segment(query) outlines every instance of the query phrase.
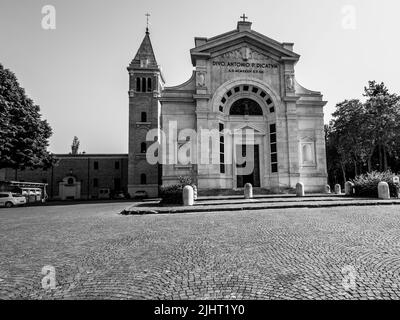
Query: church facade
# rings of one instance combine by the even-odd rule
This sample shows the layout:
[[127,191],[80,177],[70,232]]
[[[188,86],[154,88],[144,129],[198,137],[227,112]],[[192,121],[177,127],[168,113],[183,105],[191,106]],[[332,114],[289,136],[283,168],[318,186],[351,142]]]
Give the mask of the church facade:
[[[157,197],[160,184],[165,186],[179,183],[181,178],[190,178],[197,186],[200,192],[215,194],[221,191],[241,190],[247,182],[255,187],[275,192],[284,192],[295,187],[298,182],[304,183],[307,192],[322,192],[327,182],[327,176],[323,113],[324,102],[320,92],[305,89],[296,81],[295,68],[300,56],[294,52],[292,43],[279,43],[251,29],[251,22],[239,21],[235,30],[210,38],[195,37],[195,47],[190,50],[193,72],[189,80],[179,86],[167,87],[153,50],[148,30],[134,58],[128,66],[129,78],[129,154],[75,154],[55,155],[59,162],[51,169],[22,170],[0,169],[0,182],[26,181],[47,184],[47,193],[51,199],[96,199],[121,192],[128,193],[133,197],[146,193],[149,197]],[[208,134],[203,141],[203,131]]]
[[[298,182],[303,182],[307,192],[322,192],[327,182],[326,154],[325,149],[323,108],[326,104],[320,92],[308,90],[296,81],[295,66],[301,57],[294,52],[292,43],[280,43],[251,29],[251,22],[239,21],[235,30],[210,38],[195,37],[195,47],[189,51],[194,70],[191,78],[183,84],[172,87],[165,86],[165,80],[157,61],[152,47],[148,30],[138,52],[128,67],[129,77],[129,135],[128,190],[131,195],[144,190],[151,196],[158,196],[158,185],[171,185],[179,182],[179,177],[190,177],[197,185],[199,190],[238,190],[248,183],[256,187],[276,192],[294,188]],[[198,137],[203,129],[213,133],[209,142],[211,151],[200,145]],[[251,164],[251,172],[243,172],[237,159],[245,155],[245,164]],[[154,154],[159,163],[149,162],[149,152],[157,143],[158,147]],[[179,150],[184,150],[190,161],[180,161]],[[250,138],[239,140],[231,139],[238,132],[243,137],[249,132]],[[149,131],[158,132],[158,136],[148,135]],[[251,156],[246,156],[246,147],[251,151]],[[196,132],[198,136],[193,136],[192,132]]]

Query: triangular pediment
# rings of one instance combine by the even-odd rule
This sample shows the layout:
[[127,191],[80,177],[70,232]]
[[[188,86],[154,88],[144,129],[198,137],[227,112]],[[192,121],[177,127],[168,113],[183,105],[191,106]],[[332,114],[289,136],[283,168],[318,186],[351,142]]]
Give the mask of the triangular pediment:
[[262,128],[261,129],[262,125],[252,124],[254,125],[244,124],[235,128],[234,131],[235,134],[244,133],[247,131],[245,130],[249,130],[252,132],[257,135],[260,134],[265,134],[265,132]]
[[265,61],[272,60],[277,62],[281,58],[275,54],[271,52],[266,52],[246,42],[241,43],[233,46],[226,47],[221,50],[213,52],[209,55],[211,59],[231,59],[247,61]]
[[300,56],[292,51],[286,48],[285,45],[252,30],[247,30],[243,31],[236,30],[213,38],[207,39],[201,44],[191,50],[192,60],[194,65],[197,58],[205,58],[207,59],[222,55],[231,54],[235,54],[239,57],[243,58],[243,53],[239,52],[244,48],[248,48],[258,57],[267,57],[276,60],[280,60],[284,59],[289,60],[298,61]]

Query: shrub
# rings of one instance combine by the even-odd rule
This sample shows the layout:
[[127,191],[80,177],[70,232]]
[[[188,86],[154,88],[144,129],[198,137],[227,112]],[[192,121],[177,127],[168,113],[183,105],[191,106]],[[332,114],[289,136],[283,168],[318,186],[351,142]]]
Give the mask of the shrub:
[[197,187],[193,182],[192,178],[190,177],[184,177],[180,176],[179,178],[178,176],[179,184],[172,185],[168,186],[162,186],[161,185],[159,194],[162,199],[161,203],[166,204],[183,204],[183,188],[187,185],[189,185],[193,187],[195,195],[195,200],[197,197]]
[[179,184],[174,184],[176,185],[165,186],[161,186],[160,189],[160,196],[162,199],[161,203],[170,204],[183,204],[183,200],[182,196],[183,192],[183,185]]
[[390,171],[380,172],[374,171],[369,173],[364,174],[357,176],[354,180],[350,181],[353,182],[355,186],[355,196],[364,197],[371,197],[378,198],[378,184],[381,182],[387,182],[389,186],[390,192],[391,197],[398,198],[400,191],[400,183],[393,183],[393,177],[397,176]]

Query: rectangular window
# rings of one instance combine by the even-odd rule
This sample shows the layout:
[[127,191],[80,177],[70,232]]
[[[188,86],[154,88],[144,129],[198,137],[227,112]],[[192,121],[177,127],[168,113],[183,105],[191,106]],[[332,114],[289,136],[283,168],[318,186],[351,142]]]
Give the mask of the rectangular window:
[[274,113],[275,112],[275,108],[273,107],[272,107],[268,110],[270,110],[270,113]]
[[225,158],[224,149],[225,151],[224,142],[224,125],[223,123],[219,123],[220,142],[220,173],[223,174],[225,173]]
[[147,80],[147,91],[150,92],[152,91],[152,80],[153,79],[149,78]]
[[271,124],[270,127],[270,142],[271,162],[271,172],[273,173],[277,173],[278,171],[278,165],[277,146],[276,126],[276,124]]
[[120,162],[119,161],[115,161],[115,169],[118,170],[119,170],[120,166]]
[[136,91],[139,92],[140,92],[141,86],[141,80],[138,76],[136,79]]
[[93,187],[96,187],[94,188],[98,187],[98,180],[99,179],[95,178],[93,180]]
[[98,170],[99,169],[99,165],[98,161],[94,161],[93,166],[94,164],[94,170]]
[[147,91],[146,88],[146,78],[142,78],[142,88],[141,86],[142,92],[146,92]]

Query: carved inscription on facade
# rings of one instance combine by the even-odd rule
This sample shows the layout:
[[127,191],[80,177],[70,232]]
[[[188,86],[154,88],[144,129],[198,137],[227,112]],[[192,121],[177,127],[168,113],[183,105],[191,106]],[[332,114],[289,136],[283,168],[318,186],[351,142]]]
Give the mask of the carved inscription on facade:
[[275,63],[268,57],[258,52],[247,47],[243,47],[243,48],[228,52],[218,57],[218,61],[217,59],[212,62],[212,66],[215,67],[226,68],[226,72],[245,73],[263,73],[269,71],[277,72],[279,65]]

